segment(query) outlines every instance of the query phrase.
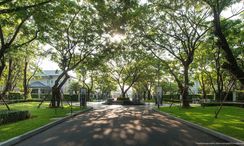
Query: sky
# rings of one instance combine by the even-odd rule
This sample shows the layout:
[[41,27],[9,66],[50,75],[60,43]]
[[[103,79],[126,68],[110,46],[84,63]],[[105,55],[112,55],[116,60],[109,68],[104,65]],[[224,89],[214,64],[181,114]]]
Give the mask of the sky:
[[[59,69],[58,64],[52,61],[51,61],[50,57],[45,57],[47,58],[43,58],[40,62],[40,68],[43,70],[55,70]],[[244,0],[242,0],[240,3],[236,4],[222,12],[222,16],[226,17],[227,18],[231,16],[238,11],[242,9],[243,11],[244,7]],[[115,34],[114,38],[111,39],[111,41],[119,41],[120,38],[121,40],[121,36],[116,36]],[[141,0],[141,2],[142,4],[147,2],[147,0]],[[45,48],[46,50],[51,47],[47,45],[48,46],[44,46],[44,50]],[[236,18],[235,16],[234,18]]]
[[55,70],[59,69],[58,65],[56,64],[58,63],[56,63],[52,61],[51,61],[49,57],[45,58],[40,62],[40,68],[43,70]]

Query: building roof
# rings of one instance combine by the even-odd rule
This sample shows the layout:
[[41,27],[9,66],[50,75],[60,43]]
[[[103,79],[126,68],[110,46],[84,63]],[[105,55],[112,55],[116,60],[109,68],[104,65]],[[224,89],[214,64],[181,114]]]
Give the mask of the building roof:
[[29,86],[31,88],[49,88],[51,87],[47,86],[44,84],[38,81],[34,81],[36,82],[32,82]]
[[[61,73],[62,75],[62,71],[60,70],[42,70],[42,72],[36,74],[35,76],[38,77],[49,77],[47,78],[58,77]],[[71,75],[68,71],[68,73],[70,77],[70,78],[75,79],[76,79],[76,75],[74,73],[72,74],[71,72]]]
[[43,70],[42,72],[37,74],[36,76],[58,76],[63,72],[60,70]]

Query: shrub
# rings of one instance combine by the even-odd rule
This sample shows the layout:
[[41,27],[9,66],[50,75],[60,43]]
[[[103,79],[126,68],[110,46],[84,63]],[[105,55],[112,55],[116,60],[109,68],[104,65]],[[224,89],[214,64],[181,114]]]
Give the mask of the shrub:
[[[225,106],[233,106],[240,107],[244,108],[244,103],[232,103],[228,102],[230,103],[226,102],[228,103],[222,103],[224,107]],[[210,103],[201,103],[201,106],[219,106],[222,104],[219,102],[214,102]]]
[[111,105],[112,104],[114,100],[112,98],[108,98],[105,103],[106,104]]
[[[164,100],[168,101],[172,99],[173,100],[179,100],[180,99],[180,95],[178,94],[174,94],[176,95],[163,95],[163,100]],[[200,94],[194,94],[192,95],[188,95],[188,98],[191,102],[192,100],[193,99],[202,99],[202,95]],[[206,98],[209,99],[214,99],[214,95],[206,95]]]
[[244,92],[237,92],[237,101],[239,101],[244,102]]
[[116,99],[119,101],[130,101],[130,99],[128,98],[124,98],[120,97]]
[[79,101],[78,95],[74,95],[64,94],[64,100],[67,101]]
[[[44,100],[49,101],[50,101],[52,97],[52,95],[50,94],[41,94],[41,98],[42,100],[45,96],[47,98]],[[38,94],[31,94],[32,99],[38,99]]]
[[144,102],[153,102],[151,103],[155,102],[155,99],[153,98],[149,99],[144,100]]
[[0,111],[0,125],[10,123],[15,122],[26,119],[30,118],[30,114],[29,111],[19,111],[13,110],[9,111],[5,110],[4,111]]
[[31,97],[34,98],[38,98],[38,94],[31,94]]
[[174,99],[175,100],[180,98],[180,95],[176,94],[174,95],[163,95],[163,99],[166,100]]
[[211,95],[210,94],[206,95],[206,98],[209,99],[213,100],[214,99],[214,95]]
[[216,100],[218,101],[222,101],[225,97],[227,95],[226,101],[232,101],[233,97],[233,94],[231,90],[229,93],[225,92],[222,92],[222,94],[221,98],[218,98],[216,95]]
[[8,95],[8,99],[11,100],[18,100],[23,99],[23,95],[19,92],[9,92]]
[[194,99],[199,99],[203,97],[199,94],[194,94],[192,95],[188,95],[188,99],[192,100],[192,99],[196,98]]

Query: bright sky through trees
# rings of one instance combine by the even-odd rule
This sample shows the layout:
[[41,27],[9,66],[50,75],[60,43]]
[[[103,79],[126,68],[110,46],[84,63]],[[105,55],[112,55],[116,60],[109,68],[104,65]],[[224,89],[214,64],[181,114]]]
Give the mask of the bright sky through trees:
[[[240,11],[244,9],[244,0],[240,1],[242,2],[232,5],[233,6],[229,8],[222,12],[222,16],[227,18],[233,16],[233,14],[239,13]],[[40,68],[44,70],[54,70],[59,69],[59,68],[56,62],[51,61],[50,57],[45,57],[47,58],[43,58],[40,63]],[[109,37],[109,40],[114,43],[120,43],[121,41],[121,40],[125,39],[126,36],[119,34],[115,33],[117,34],[113,34],[113,36]],[[147,0],[141,0],[140,4],[142,4],[142,5],[147,3],[149,1]],[[232,19],[234,19],[238,17],[239,15],[234,16],[236,17],[232,17]],[[48,47],[48,45],[44,47],[47,49]]]

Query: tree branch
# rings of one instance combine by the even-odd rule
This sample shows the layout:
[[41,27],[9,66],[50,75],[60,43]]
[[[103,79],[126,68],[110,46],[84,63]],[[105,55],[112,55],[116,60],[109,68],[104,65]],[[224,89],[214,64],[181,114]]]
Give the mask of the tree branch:
[[0,36],[1,44],[1,48],[4,46],[5,42],[4,41],[4,37],[1,25],[0,26]]
[[35,34],[35,36],[31,39],[23,43],[16,46],[14,46],[14,48],[18,48],[28,44],[35,40],[37,38],[39,31],[36,31]]
[[[54,0],[49,0],[47,1],[46,1],[36,4],[25,6],[21,6],[14,8],[4,9],[0,10],[0,14],[12,13],[15,12],[24,10],[36,7],[46,4]],[[4,2],[0,2],[3,3],[4,3]],[[6,3],[7,0],[5,2]]]
[[1,2],[0,1],[0,5],[3,5],[12,1],[14,0],[5,0]]
[[14,41],[20,31],[21,28],[25,21],[27,21],[30,17],[30,15],[28,16],[24,19],[22,20],[20,24],[19,24],[15,30],[15,31],[11,39],[10,40],[6,45],[9,47]]

